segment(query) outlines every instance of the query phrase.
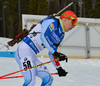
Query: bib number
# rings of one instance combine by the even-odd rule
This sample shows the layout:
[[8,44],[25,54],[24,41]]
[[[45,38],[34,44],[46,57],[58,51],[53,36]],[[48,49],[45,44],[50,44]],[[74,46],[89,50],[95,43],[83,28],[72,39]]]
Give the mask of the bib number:
[[25,62],[23,62],[23,65],[24,69],[27,68],[32,68],[31,63],[29,60]]
[[32,66],[32,62],[29,56],[28,59],[26,56],[25,58],[21,60],[23,69],[30,68],[32,68],[33,64]]

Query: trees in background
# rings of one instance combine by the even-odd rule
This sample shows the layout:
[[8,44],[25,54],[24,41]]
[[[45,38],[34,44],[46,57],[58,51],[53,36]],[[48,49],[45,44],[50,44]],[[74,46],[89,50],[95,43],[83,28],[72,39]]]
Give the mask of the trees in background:
[[[67,5],[71,2],[73,1],[71,0],[0,0],[0,32],[1,32],[0,36],[5,37],[14,38],[15,36],[16,35],[22,31],[22,14],[26,14],[41,15],[49,15],[53,13],[56,13]],[[78,0],[78,4],[75,4],[68,8],[67,10],[71,10],[75,12],[78,17],[95,18],[100,18],[100,0]]]

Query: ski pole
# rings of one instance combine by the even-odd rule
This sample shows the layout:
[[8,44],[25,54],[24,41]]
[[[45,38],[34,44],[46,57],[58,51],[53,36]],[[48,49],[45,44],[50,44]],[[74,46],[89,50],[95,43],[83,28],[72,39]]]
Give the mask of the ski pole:
[[[0,79],[7,79],[18,78],[22,78],[24,76],[12,76],[10,77],[0,77]],[[57,75],[59,73],[51,73],[51,75]],[[65,73],[68,74],[68,72]]]
[[25,71],[29,69],[33,68],[46,64],[56,61],[60,60],[59,59],[59,58],[55,59],[54,60],[43,63],[36,65],[30,68],[27,68],[14,72],[1,76],[0,77],[0,78],[4,77],[15,74],[20,72]]
[[24,76],[12,76],[10,77],[0,77],[0,79],[7,79],[18,78],[22,78]]

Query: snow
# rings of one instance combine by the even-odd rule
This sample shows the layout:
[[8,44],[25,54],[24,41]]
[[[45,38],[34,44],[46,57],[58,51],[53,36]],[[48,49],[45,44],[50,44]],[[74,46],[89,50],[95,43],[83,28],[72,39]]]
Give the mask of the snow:
[[[100,60],[98,59],[70,59],[69,58],[68,63],[64,62],[65,61],[61,62],[62,67],[67,71],[68,71],[68,75],[65,77],[60,77],[57,75],[53,75],[54,80],[52,86],[99,86],[100,84]],[[4,58],[0,57],[0,76],[10,73],[14,72],[19,70],[18,64],[16,62],[14,58]],[[24,79],[22,78],[16,78],[12,79],[0,79],[0,86],[22,86],[23,82],[24,84]],[[50,64],[46,64],[46,65],[50,71],[52,73],[57,72],[55,68],[52,64],[53,63],[48,63]],[[41,79],[37,77],[36,79],[36,83],[35,86],[40,86],[40,85],[42,81]],[[45,62],[49,61],[49,58],[38,58],[40,61]],[[16,73],[18,74],[14,74],[13,76],[21,75],[21,73]]]

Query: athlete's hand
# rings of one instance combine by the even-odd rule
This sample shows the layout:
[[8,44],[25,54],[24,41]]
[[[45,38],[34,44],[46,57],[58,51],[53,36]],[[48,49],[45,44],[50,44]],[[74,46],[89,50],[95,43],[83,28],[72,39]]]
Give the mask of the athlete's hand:
[[59,77],[64,76],[66,76],[67,72],[63,69],[61,68],[63,67],[61,67],[57,68],[57,69]]
[[53,55],[57,57],[55,58],[59,58],[59,62],[60,61],[66,60],[67,63],[68,59],[67,56],[61,53],[58,53],[56,50]]

